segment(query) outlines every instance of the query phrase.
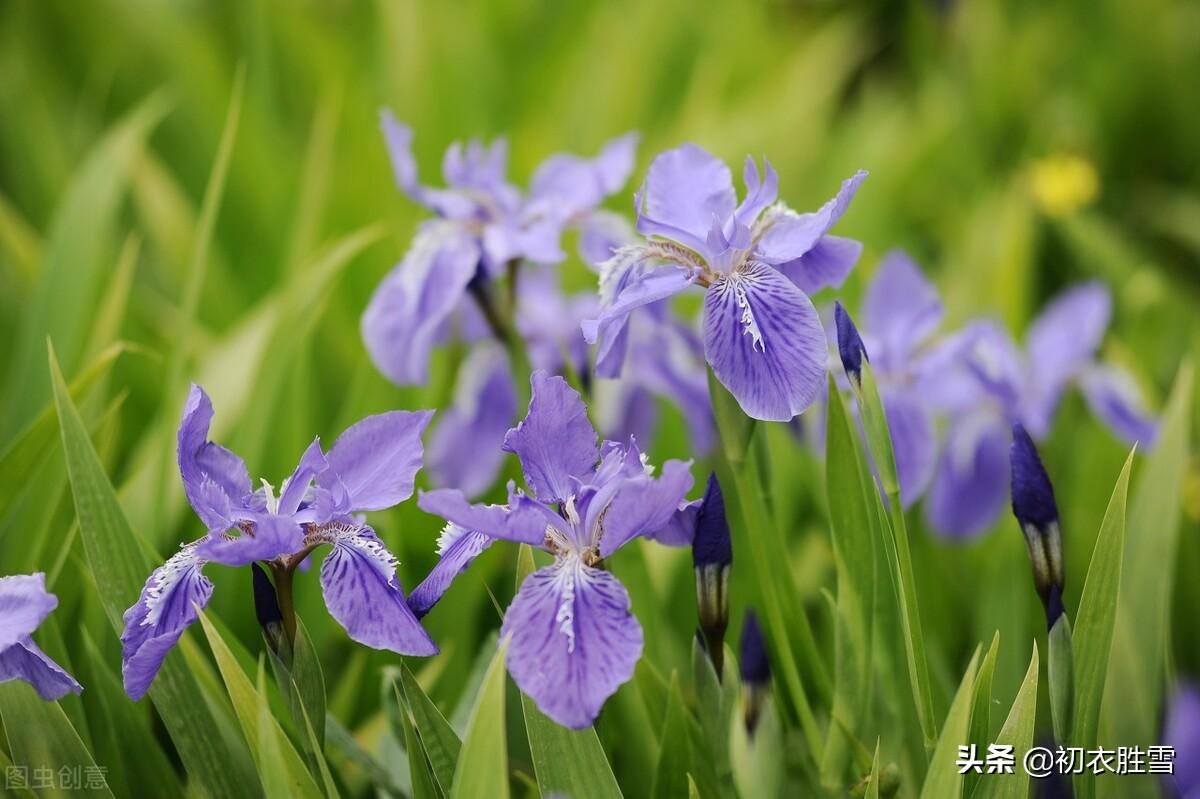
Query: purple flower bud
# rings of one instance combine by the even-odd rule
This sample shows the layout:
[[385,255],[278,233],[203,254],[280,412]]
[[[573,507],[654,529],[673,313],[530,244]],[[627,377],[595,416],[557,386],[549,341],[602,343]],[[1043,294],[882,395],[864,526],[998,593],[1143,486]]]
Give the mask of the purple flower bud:
[[839,301],[835,301],[835,321],[837,332],[839,354],[846,374],[856,385],[860,379],[863,360],[870,361],[860,335],[850,315]]
[[1031,524],[1041,528],[1058,521],[1058,513],[1052,485],[1031,438],[1020,423],[1013,425],[1011,453],[1011,485],[1013,513],[1022,525]]
[[280,651],[280,647],[284,640],[283,616],[274,585],[258,563],[251,563],[253,594],[256,616],[268,644],[277,655]]
[[725,567],[730,565],[733,559],[730,533],[722,491],[715,472],[709,475],[702,503],[698,513],[693,548],[694,565],[698,569],[704,566],[712,565]]
[[703,499],[697,514],[695,534],[693,540],[693,555],[696,583],[698,618],[703,641],[718,676],[723,674],[724,637],[728,623],[728,581],[732,557],[731,539],[722,492],[715,473],[710,473]]
[[770,681],[770,666],[764,638],[756,616],[753,610],[747,610],[744,620],[740,642],[741,676],[744,692],[744,701],[743,714],[747,732],[752,735],[756,727],[767,697]]
[[1064,612],[1061,597],[1065,581],[1062,548],[1062,540],[1053,488],[1033,442],[1026,430],[1018,423],[1013,426],[1013,439],[1010,453],[1012,508],[1026,541],[1031,560],[1035,586],[1046,610],[1048,626],[1052,626]]

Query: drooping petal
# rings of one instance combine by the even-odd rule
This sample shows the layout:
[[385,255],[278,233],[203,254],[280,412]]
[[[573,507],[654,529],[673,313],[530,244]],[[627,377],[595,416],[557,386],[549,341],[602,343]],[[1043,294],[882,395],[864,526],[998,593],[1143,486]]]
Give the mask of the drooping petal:
[[145,694],[166,656],[188,627],[198,619],[198,610],[207,606],[212,593],[213,585],[200,571],[205,562],[197,554],[197,545],[187,544],[153,572],[143,588],[139,600],[124,613],[124,629],[121,635],[122,649],[122,671],[125,691],[135,701]]
[[251,481],[245,465],[241,458],[228,450],[208,440],[208,433],[213,415],[213,407],[207,394],[197,385],[192,384],[177,434],[177,449],[178,463],[186,495],[194,510],[210,531],[224,530],[231,526],[235,510],[240,507],[251,490]]
[[374,511],[389,508],[412,496],[416,474],[422,466],[423,448],[421,437],[434,411],[393,411],[367,417],[354,424],[340,435],[327,456],[328,468],[317,477],[318,484],[334,493],[336,500],[350,511]]
[[247,528],[235,535],[213,533],[196,543],[196,554],[205,561],[232,567],[243,566],[259,560],[271,560],[277,557],[294,553],[302,549],[304,535],[300,526],[292,517],[263,513],[254,515],[247,524]]
[[553,511],[527,496],[510,490],[509,505],[470,504],[460,490],[444,489],[418,493],[418,505],[421,509],[467,529],[478,531],[491,537],[539,546],[544,542],[547,524],[562,524]]
[[1109,290],[1101,283],[1091,282],[1068,289],[1052,301],[1030,326],[1026,338],[1030,368],[1037,384],[1044,387],[1047,393],[1057,394],[1081,369],[1091,362],[1106,332],[1112,312],[1112,300]]
[[429,656],[437,653],[438,649],[407,605],[396,573],[397,561],[370,527],[337,523],[324,526],[318,535],[333,545],[322,564],[320,577],[325,603],[330,613],[355,641],[369,647],[388,650],[404,655]]
[[725,221],[734,213],[736,201],[730,170],[724,163],[696,145],[688,143],[657,156],[650,165],[641,196],[643,204],[638,210],[637,229],[645,235],[659,235],[701,252],[705,251],[704,244],[713,216]]
[[58,604],[57,598],[45,590],[45,573],[0,577],[0,650],[4,650],[31,635],[41,623]]
[[1008,495],[1009,475],[1008,434],[1004,420],[979,413],[955,421],[950,428],[924,504],[927,518],[932,528],[941,535],[954,538],[966,538],[982,533],[994,523],[1003,510]]
[[623,545],[637,536],[659,532],[669,525],[693,484],[690,464],[676,460],[664,462],[661,476],[657,478],[644,475],[622,481],[613,493],[612,498],[601,507],[592,506],[588,512],[588,523],[594,525],[601,557],[608,557]]
[[760,224],[764,229],[755,247],[758,259],[770,264],[782,264],[795,261],[813,250],[844,213],[867,174],[861,170],[842,183],[837,195],[815,212],[800,214],[781,208],[772,209],[763,218]]
[[375,292],[362,318],[362,335],[373,363],[388,378],[399,385],[422,385],[428,378],[429,357],[439,331],[461,299],[480,262],[481,254],[478,243],[457,224],[449,221],[424,224],[404,258],[384,279]]
[[438,486],[461,489],[467,497],[474,498],[492,486],[498,475],[505,455],[501,448],[505,436],[517,413],[517,400],[508,361],[500,347],[493,342],[485,342],[474,348],[460,368],[453,406],[443,412],[431,433],[427,463],[434,481]]
[[825,288],[840,288],[861,256],[863,245],[858,241],[841,237],[826,235],[801,257],[796,260],[780,264],[776,267],[804,292],[811,294]]
[[935,331],[943,318],[943,307],[935,287],[925,278],[917,264],[904,251],[894,250],[885,255],[867,287],[862,317],[867,330],[875,343],[873,355],[877,363],[887,368],[899,368],[908,362],[916,347]]
[[599,459],[597,435],[588,418],[586,409],[578,393],[561,377],[547,375],[544,371],[537,371],[531,378],[532,395],[526,417],[505,436],[503,450],[517,454],[521,462],[527,486],[540,501],[546,503],[565,501],[573,492],[572,479],[581,479],[593,471]]
[[55,701],[70,693],[82,693],[82,687],[75,679],[53,660],[44,653],[30,637],[25,638],[0,651],[0,683],[16,679],[22,680],[32,685],[40,697],[46,701]]
[[1139,389],[1135,381],[1127,372],[1113,365],[1103,364],[1086,368],[1079,378],[1080,387],[1091,411],[1120,438],[1130,444],[1137,442],[1144,448],[1154,447],[1158,432],[1158,420],[1146,409]]
[[705,294],[704,341],[706,358],[718,379],[734,396],[746,414],[760,420],[787,421],[810,406],[822,390],[827,358],[825,338],[817,313],[808,297],[772,268],[759,264],[751,264],[742,270],[713,284]]
[[607,698],[631,678],[643,645],[642,629],[630,611],[630,597],[620,582],[612,574],[585,566],[578,558],[570,557],[528,575],[505,614],[500,636],[512,636],[508,652],[508,669],[518,687],[535,701],[541,711],[559,724],[576,730],[592,725]]
[[883,398],[885,412],[892,441],[900,487],[901,501],[905,508],[910,507],[924,492],[932,478],[937,459],[936,442],[933,421],[921,398],[910,391],[887,391]]
[[407,601],[408,606],[418,619],[427,614],[447,591],[454,580],[469,567],[474,560],[496,540],[481,533],[466,530],[449,522],[439,538],[438,549],[439,561],[425,578],[410,594]]
[[318,437],[309,446],[303,454],[295,470],[281,488],[278,506],[278,513],[285,516],[294,514],[304,499],[307,491],[315,477],[326,469],[328,464]]
[[[671,297],[692,285],[698,276],[695,271],[671,265],[660,267],[638,271],[631,268],[624,273],[624,285],[611,301],[604,304],[597,319],[584,320],[582,327],[584,336],[589,344],[598,342],[597,361],[597,373],[603,377],[619,377],[629,316],[634,310]],[[620,353],[621,358],[612,359],[612,364],[606,368],[601,368],[601,362],[609,359],[612,352]],[[620,252],[615,258],[622,257]]]

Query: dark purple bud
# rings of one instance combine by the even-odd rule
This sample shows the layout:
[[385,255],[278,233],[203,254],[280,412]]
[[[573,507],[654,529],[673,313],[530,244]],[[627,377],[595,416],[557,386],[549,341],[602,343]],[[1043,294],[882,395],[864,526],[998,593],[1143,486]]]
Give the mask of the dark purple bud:
[[740,642],[741,672],[743,691],[743,720],[748,734],[753,736],[764,707],[769,700],[770,670],[769,661],[764,638],[756,616],[752,610],[747,610],[744,620]]
[[1032,440],[1021,424],[1014,424],[1010,458],[1012,508],[1026,541],[1031,561],[1035,586],[1046,610],[1048,626],[1052,627],[1059,617],[1063,615],[1062,593],[1065,581],[1061,534],[1053,488]]
[[693,556],[700,632],[718,678],[723,675],[724,638],[728,623],[728,586],[732,555],[731,539],[722,492],[715,473],[710,473],[704,496],[697,514],[693,545]]
[[839,354],[846,374],[856,385],[860,380],[863,361],[869,359],[860,335],[850,315],[839,301],[835,301],[835,321],[837,332]]
[[279,605],[275,587],[266,573],[257,563],[251,563],[254,602],[257,619],[269,646],[278,654],[284,637],[283,615]]
[[747,610],[744,620],[740,642],[741,670],[742,684],[764,686],[770,682],[770,666],[765,641],[754,610]]
[[1031,524],[1041,529],[1058,521],[1058,513],[1052,485],[1032,440],[1022,425],[1018,423],[1013,426],[1011,452],[1011,488],[1013,513],[1021,525]]
[[722,491],[714,471],[709,475],[702,503],[697,516],[696,529],[693,541],[693,560],[696,568],[709,565],[726,566],[732,564],[732,551],[731,538]]

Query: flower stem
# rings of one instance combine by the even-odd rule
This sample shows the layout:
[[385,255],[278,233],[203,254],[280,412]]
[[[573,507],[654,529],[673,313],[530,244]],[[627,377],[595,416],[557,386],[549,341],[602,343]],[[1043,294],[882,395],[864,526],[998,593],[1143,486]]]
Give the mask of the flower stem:
[[[772,569],[772,558],[766,548],[766,540],[776,529],[764,496],[759,460],[749,447],[757,425],[743,415],[735,401],[709,371],[709,383],[721,444],[721,483],[730,487],[742,519],[743,540],[748,544],[759,589],[763,613],[786,691],[790,697],[813,763],[820,764],[824,746],[824,739],[813,712],[792,649],[788,628],[789,614],[784,611],[784,602]],[[820,663],[807,618],[798,612],[791,615],[793,623],[802,629],[802,644],[813,649],[808,654],[811,662]]]
[[297,629],[293,586],[294,564],[278,564],[272,563],[272,569],[274,573],[277,600],[282,617],[285,634],[289,645],[294,647]]

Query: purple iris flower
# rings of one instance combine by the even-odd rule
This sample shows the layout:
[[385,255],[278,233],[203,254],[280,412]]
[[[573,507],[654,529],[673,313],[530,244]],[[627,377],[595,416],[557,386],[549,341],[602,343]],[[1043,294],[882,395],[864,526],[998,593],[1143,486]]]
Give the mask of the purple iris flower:
[[1194,684],[1185,682],[1178,687],[1168,707],[1164,737],[1164,743],[1175,750],[1175,771],[1170,780],[1175,795],[1184,799],[1200,799],[1200,689]]
[[557,263],[565,257],[559,245],[564,229],[605,224],[594,212],[601,201],[624,184],[633,165],[637,137],[631,133],[609,142],[593,160],[562,154],[550,157],[535,171],[528,194],[507,182],[507,144],[502,138],[485,147],[481,141],[451,145],[442,164],[446,188],[433,188],[420,184],[412,151],[412,131],[384,111],[382,125],[397,182],[405,194],[437,215],[422,225],[408,253],[379,286],[362,318],[362,331],[369,354],[380,372],[399,385],[423,384],[427,380],[430,352],[470,287],[501,276],[511,262]]
[[242,458],[207,439],[214,408],[205,392],[193,384],[178,431],[178,462],[187,498],[209,534],[182,547],[150,576],[137,602],[125,612],[122,637],[124,686],[131,699],[142,698],[168,653],[210,599],[213,587],[201,570],[209,562],[238,567],[262,560],[289,574],[322,544],[332,546],[321,567],[321,583],[327,608],[353,640],[374,648],[422,656],[436,653],[437,648],[407,606],[396,571],[398,562],[358,513],[390,508],[411,496],[422,459],[421,436],[433,413],[396,411],[367,417],[347,429],[326,454],[316,438],[306,450],[292,475],[283,483],[278,497],[266,481],[255,491]]
[[630,611],[630,597],[619,580],[600,566],[622,545],[640,536],[653,538],[672,521],[692,484],[688,462],[666,461],[659,478],[652,477],[635,443],[599,442],[580,397],[563,379],[538,371],[532,376],[532,397],[526,418],[507,434],[503,449],[519,456],[529,494],[510,486],[506,505],[471,505],[460,490],[442,489],[420,494],[419,507],[451,522],[442,540],[443,560],[412,596],[423,613],[490,538],[516,541],[541,548],[554,555],[554,563],[527,576],[506,613],[500,635],[510,637],[507,666],[516,683],[550,718],[567,727],[582,728],[592,724],[606,699],[631,677],[642,650],[642,629]]
[[686,144],[656,157],[635,200],[638,232],[648,237],[646,243],[621,249],[606,265],[601,280],[602,312],[583,326],[588,342],[598,342],[597,369],[600,374],[617,375],[629,344],[629,316],[635,309],[664,300],[695,284],[705,288],[703,340],[705,357],[718,379],[737,399],[746,415],[763,420],[788,421],[811,405],[822,389],[826,363],[825,335],[808,294],[829,286],[840,286],[861,254],[861,243],[827,234],[846,209],[866,173],[861,171],[843,183],[838,195],[814,213],[799,214],[776,202],[778,177],[767,161],[762,177],[753,158],[746,159],[744,174],[747,196],[738,204],[729,168],[695,144]]
[[45,590],[45,573],[0,577],[0,683],[20,679],[32,685],[42,699],[49,701],[57,700],[69,693],[81,693],[82,686],[38,647],[31,636],[44,619],[57,607],[58,599]]
[[1146,411],[1133,379],[1117,366],[1097,362],[1096,354],[1110,321],[1112,302],[1108,289],[1100,283],[1086,283],[1064,291],[1032,322],[1021,349],[999,325],[985,320],[968,325],[948,346],[957,349],[958,373],[947,377],[937,397],[950,419],[925,506],[928,520],[936,532],[957,537],[976,535],[991,526],[1003,509],[1008,491],[1009,462],[1008,432],[1015,423],[1023,426],[1035,442],[1048,435],[1060,399],[1071,386],[1079,386],[1092,412],[1120,439],[1151,447],[1157,434],[1157,420]]

